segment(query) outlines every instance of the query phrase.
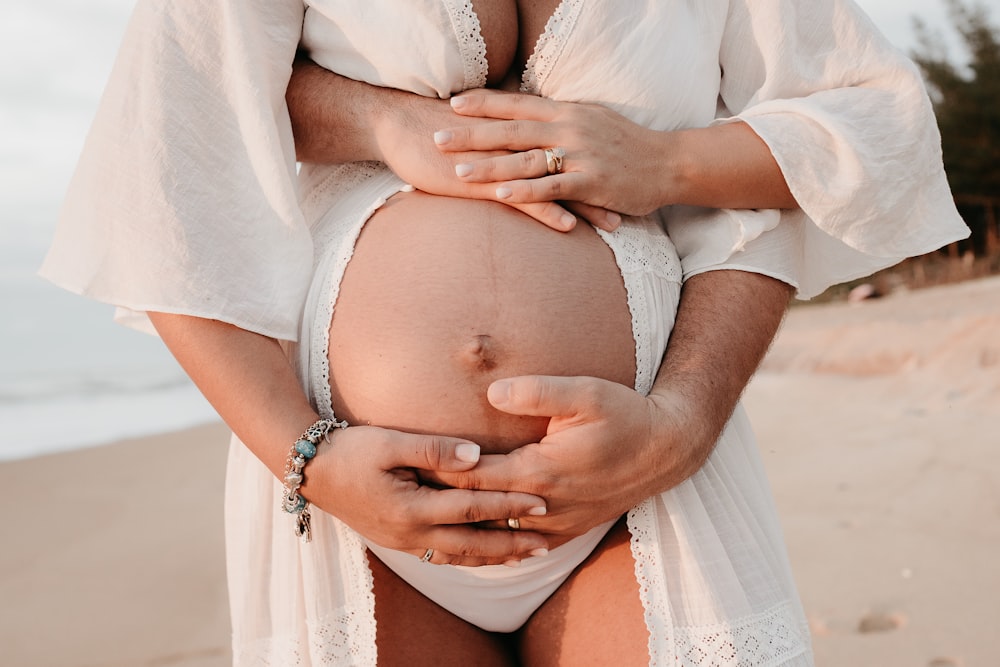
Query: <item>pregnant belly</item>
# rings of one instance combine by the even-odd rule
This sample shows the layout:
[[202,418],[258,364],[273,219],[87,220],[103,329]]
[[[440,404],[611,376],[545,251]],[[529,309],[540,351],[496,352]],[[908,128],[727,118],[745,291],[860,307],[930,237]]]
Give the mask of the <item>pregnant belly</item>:
[[555,232],[502,204],[437,197],[419,193],[402,193],[394,197],[365,224],[342,282],[331,325],[329,353],[333,409],[352,424],[369,424],[406,431],[460,436],[481,444],[486,452],[505,452],[544,436],[547,418],[513,416],[494,409],[486,399],[487,386],[496,379],[526,374],[594,376],[633,386],[635,377],[635,347],[625,289],[613,253],[590,226],[582,224],[569,234]]

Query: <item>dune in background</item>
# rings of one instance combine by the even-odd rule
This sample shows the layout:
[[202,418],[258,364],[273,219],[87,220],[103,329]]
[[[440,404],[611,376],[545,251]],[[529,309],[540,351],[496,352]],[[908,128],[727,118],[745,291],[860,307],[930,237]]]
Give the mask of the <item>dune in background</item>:
[[970,667],[995,665],[1000,658],[1000,569],[996,566],[1000,540],[1000,278],[989,278],[854,303],[793,307],[774,346],[747,393],[746,402],[772,483],[796,576],[814,635],[817,664],[821,667],[860,666]]

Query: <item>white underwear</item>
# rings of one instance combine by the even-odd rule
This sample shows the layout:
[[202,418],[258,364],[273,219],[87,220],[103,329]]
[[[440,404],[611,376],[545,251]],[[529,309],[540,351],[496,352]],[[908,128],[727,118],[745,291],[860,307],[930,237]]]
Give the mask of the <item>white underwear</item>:
[[[333,170],[322,170],[320,178],[312,179],[305,173],[304,211],[312,226],[315,249],[315,273],[305,306],[298,358],[300,377],[307,379],[307,395],[323,417],[333,419],[327,354],[330,325],[341,281],[365,221],[394,194],[410,188],[378,163],[356,163]],[[412,555],[367,543],[368,548],[407,583],[449,612],[488,631],[507,632],[516,631],[594,549],[614,523],[612,520],[552,550],[545,556],[525,559],[517,569],[504,566],[465,567],[428,565]],[[672,328],[680,292],[681,266],[672,243],[654,219],[626,219],[615,233],[598,232],[613,252],[627,292],[636,350],[636,391],[649,393]]]

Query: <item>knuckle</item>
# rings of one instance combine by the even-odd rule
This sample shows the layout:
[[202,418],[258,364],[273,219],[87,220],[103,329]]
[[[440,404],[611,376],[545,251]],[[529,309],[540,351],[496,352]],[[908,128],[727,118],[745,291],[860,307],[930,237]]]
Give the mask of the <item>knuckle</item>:
[[439,439],[435,438],[431,438],[425,441],[423,448],[423,458],[428,469],[435,470],[440,468],[443,460],[446,458],[446,451],[447,445]]
[[450,556],[459,556],[463,559],[477,555],[475,546],[469,542],[462,542],[457,548],[458,553]]
[[440,554],[441,560],[440,564],[447,565],[461,565],[461,558],[454,554],[442,554],[438,552]]
[[398,508],[394,513],[392,519],[397,523],[404,526],[411,526],[418,523],[415,510],[410,505],[406,505]]
[[602,386],[593,382],[584,382],[579,390],[581,398],[587,403],[593,405],[600,405],[604,400],[604,394]]
[[549,186],[549,194],[552,199],[560,199],[564,197],[565,188],[563,186],[563,182],[561,178],[551,178]]
[[503,131],[507,140],[516,140],[520,138],[523,133],[523,129],[520,123],[513,121],[503,123]]
[[477,506],[473,505],[468,505],[463,510],[463,518],[465,523],[476,523],[483,520],[483,514]]

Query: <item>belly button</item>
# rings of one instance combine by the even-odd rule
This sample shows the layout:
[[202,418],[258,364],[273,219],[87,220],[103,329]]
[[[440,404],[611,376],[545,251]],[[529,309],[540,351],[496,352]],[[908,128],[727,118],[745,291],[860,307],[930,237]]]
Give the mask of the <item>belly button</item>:
[[459,357],[464,364],[479,372],[491,371],[498,366],[498,354],[491,335],[481,334],[472,337],[470,341],[462,347],[459,353]]

